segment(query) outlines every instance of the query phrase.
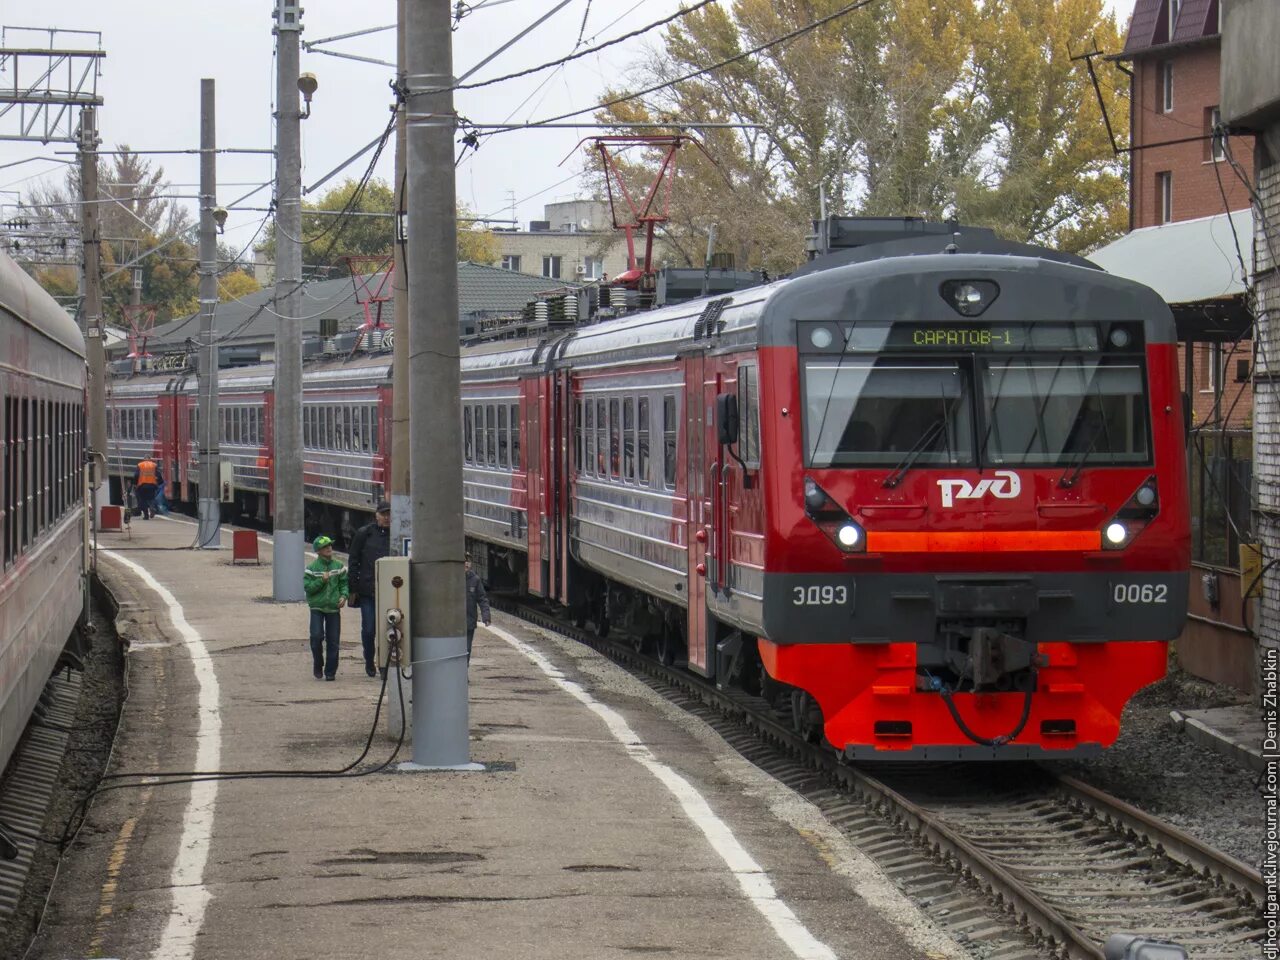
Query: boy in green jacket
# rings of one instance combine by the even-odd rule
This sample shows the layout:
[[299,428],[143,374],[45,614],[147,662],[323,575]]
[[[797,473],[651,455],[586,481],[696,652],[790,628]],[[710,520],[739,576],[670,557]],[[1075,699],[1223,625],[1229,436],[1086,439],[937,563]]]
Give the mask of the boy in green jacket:
[[318,557],[306,569],[304,575],[304,589],[310,609],[310,642],[313,659],[313,673],[316,680],[335,681],[338,664],[340,636],[340,610],[345,604],[349,590],[346,566],[333,557],[333,539],[323,535],[316,538],[313,545]]

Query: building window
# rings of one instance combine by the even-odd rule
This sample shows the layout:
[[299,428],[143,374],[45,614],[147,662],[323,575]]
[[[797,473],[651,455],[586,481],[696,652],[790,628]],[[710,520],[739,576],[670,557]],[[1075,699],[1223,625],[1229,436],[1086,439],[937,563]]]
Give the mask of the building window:
[[1223,138],[1219,130],[1221,123],[1221,114],[1219,106],[1206,110],[1209,140],[1210,158],[1212,162],[1221,162],[1225,157]]
[[1173,61],[1163,61],[1158,66],[1158,89],[1157,102],[1162,113],[1168,113],[1173,111]]
[[503,255],[501,263],[502,269],[518,272],[521,270],[521,257],[518,255]]
[[583,258],[582,263],[582,278],[589,280],[600,280],[603,276],[603,258],[599,257],[592,257],[588,256]]
[[1162,225],[1173,221],[1172,200],[1172,172],[1164,171],[1156,174],[1156,197],[1159,210],[1159,221]]
[[544,255],[542,259],[542,276],[548,278],[559,279],[561,276],[561,264],[562,260],[561,256],[555,255]]

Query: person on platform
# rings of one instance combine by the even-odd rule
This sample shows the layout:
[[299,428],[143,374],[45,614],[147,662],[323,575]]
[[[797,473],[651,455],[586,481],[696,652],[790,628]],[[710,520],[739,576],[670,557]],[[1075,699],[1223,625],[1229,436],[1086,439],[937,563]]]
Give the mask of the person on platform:
[[483,582],[477,573],[473,571],[470,553],[465,555],[465,576],[467,635],[467,655],[469,664],[475,632],[479,615],[486,627],[491,626],[491,611]]
[[338,666],[341,622],[340,611],[346,605],[349,592],[347,567],[333,556],[333,541],[330,537],[321,535],[312,543],[318,558],[307,566],[304,573],[304,590],[310,609],[310,643],[313,660],[313,676],[318,680],[335,681]]
[[155,504],[155,497],[157,489],[164,481],[158,464],[150,458],[145,458],[136,465],[134,476],[134,487],[137,498],[139,512],[144,518],[149,519],[153,517],[156,511]]
[[390,554],[390,503],[384,500],[377,504],[374,521],[360,528],[353,539],[349,553],[349,581],[351,590],[350,601],[352,606],[359,606],[362,620],[361,637],[367,676],[374,677],[378,672],[375,667],[375,638],[377,623],[375,604],[376,562]]

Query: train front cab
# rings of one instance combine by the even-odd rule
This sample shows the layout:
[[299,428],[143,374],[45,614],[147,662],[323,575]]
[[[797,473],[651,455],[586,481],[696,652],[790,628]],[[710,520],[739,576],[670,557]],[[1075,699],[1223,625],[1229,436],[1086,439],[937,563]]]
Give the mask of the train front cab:
[[1082,265],[1026,258],[958,255],[890,259],[826,271],[792,285],[769,309],[762,336],[765,457],[771,464],[795,464],[788,474],[769,473],[769,539],[761,659],[770,677],[816,699],[828,739],[852,758],[1018,758],[1098,752],[1118,737],[1121,710],[1134,692],[1164,675],[1168,644],[1185,620],[1189,542],[1184,430],[1172,314],[1153,292]]

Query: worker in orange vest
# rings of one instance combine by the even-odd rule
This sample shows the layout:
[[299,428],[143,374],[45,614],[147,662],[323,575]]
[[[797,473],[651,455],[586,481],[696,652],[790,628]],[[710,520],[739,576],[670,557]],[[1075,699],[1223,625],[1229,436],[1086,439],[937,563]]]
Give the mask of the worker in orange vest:
[[157,463],[148,457],[138,462],[135,469],[134,480],[134,487],[138,502],[138,508],[143,518],[150,519],[156,514],[155,497],[157,489],[163,482],[163,477]]

